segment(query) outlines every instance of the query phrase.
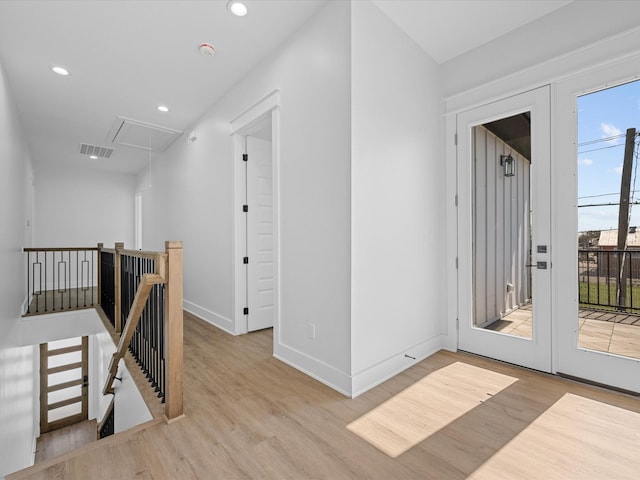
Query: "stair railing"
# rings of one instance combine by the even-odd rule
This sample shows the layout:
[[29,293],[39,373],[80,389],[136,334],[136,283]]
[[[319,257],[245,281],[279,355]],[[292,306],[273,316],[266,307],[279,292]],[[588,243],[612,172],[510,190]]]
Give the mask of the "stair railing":
[[[109,364],[107,380],[103,389],[103,394],[115,393],[113,383],[117,375],[119,362],[129,350],[165,404],[165,420],[169,422],[183,416],[183,300],[182,241],[167,241],[165,245],[165,252],[146,252],[124,249],[124,244],[118,243],[114,251],[114,303],[112,324],[117,332],[121,330],[120,342]],[[109,256],[113,252],[98,248]]]
[[165,419],[169,421],[183,416],[183,247],[181,241],[166,241],[164,252],[148,252],[124,249],[124,243],[116,243],[113,249],[105,248],[101,242],[96,247],[76,248],[25,248],[27,268],[28,295],[25,301],[24,315],[48,313],[100,306],[116,332],[121,335],[116,352],[111,360],[107,381],[103,390],[105,394],[114,392],[113,382],[119,363],[128,349],[165,405]]
[[100,266],[97,260],[96,247],[72,247],[68,248],[25,248],[27,268],[27,295],[23,315],[54,313],[67,310],[74,310],[93,307],[99,303],[99,296],[97,292],[100,274],[99,270]]

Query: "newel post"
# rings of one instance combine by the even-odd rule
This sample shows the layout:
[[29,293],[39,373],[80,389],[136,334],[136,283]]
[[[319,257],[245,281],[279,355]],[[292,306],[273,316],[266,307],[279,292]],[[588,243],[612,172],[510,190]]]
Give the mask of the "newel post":
[[167,255],[165,327],[165,377],[166,381],[165,402],[165,421],[169,423],[183,416],[183,241],[166,241],[165,248]]
[[102,280],[101,273],[102,265],[101,267],[102,252],[104,245],[103,243],[98,243],[97,246],[97,304],[101,306],[101,300]]
[[121,252],[124,248],[124,242],[115,242],[114,269],[114,303],[115,301],[114,310],[114,327],[116,333],[121,333],[122,324],[121,313],[122,309],[121,308]]

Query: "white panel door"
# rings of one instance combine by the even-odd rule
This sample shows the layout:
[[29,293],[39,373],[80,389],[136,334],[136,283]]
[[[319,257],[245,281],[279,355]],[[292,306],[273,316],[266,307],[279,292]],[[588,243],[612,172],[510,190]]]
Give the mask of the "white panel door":
[[252,331],[272,327],[274,319],[274,269],[273,234],[272,151],[272,142],[247,135],[247,203],[248,207],[247,218],[247,295],[249,312],[247,316],[247,330]]
[[[550,96],[548,87],[543,87],[461,113],[457,116],[458,154],[457,162],[458,182],[458,286],[459,292],[458,345],[459,349],[547,372],[551,371],[551,252],[550,131]],[[504,164],[515,164],[514,175]]]

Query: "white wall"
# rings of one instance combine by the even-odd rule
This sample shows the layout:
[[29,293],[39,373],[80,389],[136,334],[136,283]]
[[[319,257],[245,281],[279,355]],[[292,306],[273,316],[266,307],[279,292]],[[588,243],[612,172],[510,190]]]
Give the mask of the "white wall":
[[[151,196],[153,205],[145,214],[154,217],[144,227],[153,229],[143,233],[144,249],[160,249],[166,239],[184,239],[185,284],[185,307],[229,331],[237,320],[233,313],[233,211],[233,160],[230,121],[277,88],[281,93],[280,232],[281,250],[281,317],[275,350],[278,356],[344,391],[349,391],[350,357],[350,94],[349,3],[329,2],[283,46],[217,102],[199,122],[187,131],[195,130],[199,139],[190,145],[184,137],[152,163],[150,182],[146,171],[139,176],[138,190],[144,189],[144,204]],[[316,325],[317,338],[313,341],[307,336],[308,322]]]
[[[114,408],[114,433],[122,432],[153,419],[131,375],[121,359],[117,375],[121,379],[114,382],[115,399]],[[91,391],[95,399],[94,408],[89,410],[89,418],[96,418],[98,423],[102,421],[112,399],[112,395],[101,395],[108,376],[108,370],[112,356],[116,351],[116,347],[111,336],[101,323],[101,332],[95,335],[91,344],[95,349],[91,354],[91,359],[95,362],[91,382]],[[97,315],[93,309],[91,313]]]
[[35,234],[35,246],[40,247],[89,247],[103,241],[105,247],[112,248],[115,242],[124,241],[127,248],[134,248],[134,216],[135,176],[130,175],[67,169],[61,170],[40,164],[35,169],[36,196],[35,205],[37,228]]
[[[573,2],[537,20],[443,64],[444,92],[446,96],[451,96],[518,72],[546,62],[555,57],[566,55],[560,66],[565,72],[591,66],[594,58],[591,54],[581,55],[575,53],[596,42],[629,29],[637,28],[640,21],[640,2],[627,0],[587,1],[582,0]],[[610,59],[617,53],[618,48],[604,50]],[[635,44],[620,40],[621,48],[633,48]],[[538,79],[537,75],[524,76],[524,81],[533,81]]]
[[444,165],[442,159],[442,90],[438,65],[371,2],[352,2],[352,271],[352,305],[351,334],[353,395],[415,363],[405,353],[419,360],[440,348],[440,334],[445,328],[443,241],[445,219],[442,207],[444,192]]
[[26,294],[26,283],[21,248],[29,244],[30,233],[26,226],[28,220],[32,222],[29,205],[32,194],[30,178],[31,172],[29,151],[21,129],[19,119],[0,63],[0,223],[3,231],[0,235],[0,263],[2,270],[0,277],[0,477],[31,464],[33,456],[33,442],[37,427],[34,421],[35,402],[34,371],[37,359],[34,347],[19,347],[12,342],[12,335],[21,313],[21,303]]

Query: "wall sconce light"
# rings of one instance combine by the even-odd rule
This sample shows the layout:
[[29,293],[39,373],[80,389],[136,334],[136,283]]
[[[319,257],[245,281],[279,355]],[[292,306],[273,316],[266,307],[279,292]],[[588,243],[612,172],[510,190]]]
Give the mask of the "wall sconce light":
[[510,177],[515,176],[515,161],[513,157],[509,154],[510,155],[500,155],[500,164],[504,169],[504,177]]

